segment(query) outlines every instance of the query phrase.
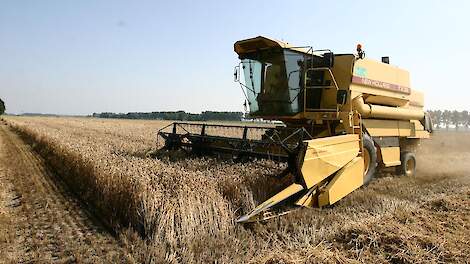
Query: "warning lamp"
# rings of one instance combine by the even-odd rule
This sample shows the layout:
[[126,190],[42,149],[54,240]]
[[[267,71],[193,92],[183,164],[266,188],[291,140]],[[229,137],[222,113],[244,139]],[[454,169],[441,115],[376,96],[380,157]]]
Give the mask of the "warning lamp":
[[357,49],[358,57],[359,59],[363,59],[365,57],[365,53],[362,49],[362,45],[361,44],[357,44]]

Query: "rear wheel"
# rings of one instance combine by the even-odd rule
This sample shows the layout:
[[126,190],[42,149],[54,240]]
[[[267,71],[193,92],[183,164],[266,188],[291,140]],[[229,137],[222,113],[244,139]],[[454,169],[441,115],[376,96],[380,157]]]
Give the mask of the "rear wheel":
[[369,135],[365,134],[363,136],[363,143],[364,151],[363,155],[364,161],[364,184],[366,184],[370,182],[373,178],[377,167],[377,157],[376,148],[371,137]]
[[416,172],[416,158],[414,153],[410,152],[403,152],[400,159],[401,161],[401,165],[397,167],[397,173],[401,175],[405,175],[406,176],[411,177],[415,176]]

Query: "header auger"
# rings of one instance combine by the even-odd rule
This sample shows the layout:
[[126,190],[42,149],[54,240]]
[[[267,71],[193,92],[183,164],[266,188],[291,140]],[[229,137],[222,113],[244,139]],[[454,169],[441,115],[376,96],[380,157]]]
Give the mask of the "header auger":
[[202,155],[228,155],[237,160],[251,157],[274,160],[287,163],[287,167],[278,177],[292,176],[294,182],[237,220],[241,223],[259,221],[289,212],[289,210],[279,211],[282,205],[288,206],[321,207],[333,204],[371,180],[377,167],[397,167],[398,171],[410,176],[414,174],[416,166],[415,149],[420,139],[429,138],[432,126],[429,118],[423,110],[423,94],[410,89],[408,72],[388,64],[388,57],[381,62],[366,59],[361,47],[361,54],[334,54],[328,50],[316,51],[309,47],[295,47],[283,42],[263,37],[257,37],[236,42],[234,48],[241,61],[235,69],[235,80],[241,84],[250,112],[250,117],[282,121],[284,126],[254,126],[186,123],[176,122],[162,129],[157,133],[166,141],[162,150],[180,149]]

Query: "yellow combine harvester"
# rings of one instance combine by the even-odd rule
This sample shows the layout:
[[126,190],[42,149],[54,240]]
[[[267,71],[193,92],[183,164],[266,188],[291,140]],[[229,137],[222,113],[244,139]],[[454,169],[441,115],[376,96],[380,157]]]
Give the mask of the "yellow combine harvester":
[[181,149],[199,154],[228,153],[238,160],[247,157],[266,158],[288,163],[287,169],[278,177],[292,177],[293,183],[236,221],[244,223],[262,220],[284,213],[274,211],[281,205],[293,205],[309,207],[319,207],[331,205],[370,181],[378,167],[397,167],[397,171],[410,176],[414,175],[416,166],[415,151],[420,139],[430,137],[432,126],[430,118],[423,110],[423,94],[410,89],[409,72],[389,64],[387,56],[380,62],[364,58],[364,53],[358,44],[357,54],[334,54],[328,50],[316,51],[309,47],[295,47],[283,42],[263,37],[257,37],[236,42],[234,48],[241,61],[235,70],[235,80],[241,84],[246,97],[251,117],[282,121],[285,125],[276,128],[183,123],[174,123],[158,132],[165,140],[165,150]]

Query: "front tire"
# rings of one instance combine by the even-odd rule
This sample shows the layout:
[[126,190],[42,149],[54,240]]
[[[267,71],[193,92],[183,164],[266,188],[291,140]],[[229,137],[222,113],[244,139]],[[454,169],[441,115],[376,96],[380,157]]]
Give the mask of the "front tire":
[[365,134],[363,136],[363,147],[364,151],[363,155],[364,159],[364,184],[368,184],[373,178],[377,168],[377,152],[376,148],[372,139],[369,135]]

